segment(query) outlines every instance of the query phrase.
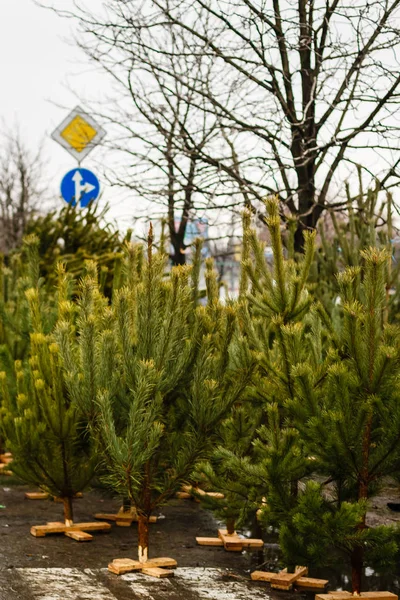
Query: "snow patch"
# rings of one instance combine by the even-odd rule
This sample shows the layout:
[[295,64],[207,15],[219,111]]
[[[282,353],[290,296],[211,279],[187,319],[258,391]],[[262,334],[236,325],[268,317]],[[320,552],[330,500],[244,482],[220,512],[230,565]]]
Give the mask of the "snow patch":
[[213,568],[178,568],[176,571],[176,580],[183,583],[183,588],[192,590],[198,595],[201,600],[247,600],[251,596],[252,600],[269,600],[270,596],[266,592],[265,588],[256,587],[249,582],[245,581],[227,581],[222,579],[222,576],[228,572]]
[[19,568],[17,571],[28,587],[31,593],[32,600],[36,599],[43,600],[116,600],[115,596],[100,582],[89,573],[85,573],[79,569],[73,568]]

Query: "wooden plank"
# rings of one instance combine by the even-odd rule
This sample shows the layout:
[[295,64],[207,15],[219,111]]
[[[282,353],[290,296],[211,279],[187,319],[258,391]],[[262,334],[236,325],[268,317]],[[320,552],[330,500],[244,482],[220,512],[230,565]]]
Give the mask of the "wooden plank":
[[62,523],[57,524],[55,523],[48,523],[50,524],[39,526],[32,526],[30,530],[31,535],[35,537],[43,537],[51,533],[64,533],[67,527]]
[[251,579],[254,581],[263,581],[270,582],[271,580],[276,574],[275,572],[274,572],[255,571],[251,573]]
[[243,542],[241,538],[235,533],[231,534],[227,534],[227,530],[218,529],[218,534],[219,538],[223,541],[225,549],[228,551],[242,551],[243,547]]
[[[73,499],[82,499],[83,497],[83,493],[81,492],[79,492],[73,496]],[[54,502],[59,503],[63,503],[63,499],[59,497],[54,496],[53,499]]]
[[0,460],[2,460],[2,461],[6,459],[12,458],[12,454],[11,452],[8,452],[0,454]]
[[189,499],[193,496],[190,493],[181,491],[176,493],[176,497],[180,499]]
[[146,563],[141,563],[141,564],[146,566],[146,568],[149,567],[159,567],[176,568],[177,566],[177,560],[166,557],[160,557],[158,558],[153,558],[149,559]]
[[347,591],[332,591],[328,593],[330,594],[323,594],[317,595],[316,594],[315,599],[320,596],[329,596],[330,598],[330,600],[340,600],[341,597],[347,597],[353,594]]
[[31,500],[43,500],[49,498],[49,494],[45,492],[26,492],[25,494],[25,498]]
[[165,567],[170,568],[176,568],[177,564],[176,560],[165,557],[151,559],[144,563],[130,559],[115,559],[108,565],[108,569],[112,572],[118,575],[130,572],[131,571],[140,571],[144,569]]
[[116,520],[118,517],[119,516],[115,513],[96,513],[94,516],[94,518],[101,520],[105,520],[116,521]]
[[[137,515],[130,512],[123,512],[119,511],[118,513],[95,513],[94,518],[101,520],[106,520],[115,521],[118,526],[127,526],[127,527],[131,526],[132,522],[137,522]],[[157,523],[157,516],[149,516],[149,523]]]
[[143,563],[138,562],[140,561],[135,561],[131,559],[114,559],[108,566],[108,570],[118,575],[126,573],[133,571],[141,571],[143,567]]
[[243,547],[250,548],[263,548],[265,542],[261,539],[249,538],[240,538],[242,543]]
[[8,466],[7,464],[1,463],[0,464],[0,474],[5,476],[9,476],[13,475],[12,471],[7,468]]
[[215,547],[219,546],[219,547],[224,545],[223,541],[219,538],[211,537],[196,537],[196,540],[197,544],[207,546],[215,546]]
[[213,498],[220,499],[224,499],[225,497],[226,496],[222,493],[218,492],[205,492],[205,496],[206,495]]
[[187,496],[181,495],[177,497],[184,498],[191,497],[195,494],[202,496],[206,495],[214,498],[221,499],[225,497],[223,493],[219,492],[211,492],[205,491],[199,487],[195,487],[188,485],[182,486],[181,491],[176,494],[187,494]]
[[291,591],[293,587],[293,584],[273,584],[272,581],[274,580],[271,580],[271,588],[282,591]]
[[90,541],[94,538],[93,537],[92,535],[83,531],[66,531],[65,534],[66,536],[71,538],[77,541],[83,542],[84,541]]
[[110,523],[102,522],[85,522],[83,523],[74,523],[69,529],[73,528],[72,529],[84,531],[107,531],[111,530],[111,525]]
[[36,537],[43,537],[48,534],[57,533],[63,533],[66,531],[101,531],[110,530],[112,526],[108,523],[102,522],[75,523],[70,526],[68,526],[61,522],[52,522],[45,525],[31,527],[30,534]]
[[[375,592],[361,592],[359,597],[368,599],[369,600],[398,600],[398,596],[390,592],[384,591],[377,591]],[[348,596],[351,595],[349,592],[331,592],[327,594],[318,594],[315,596],[315,600],[347,600]]]
[[329,584],[328,580],[312,578],[308,577],[301,577],[295,581],[295,586],[303,590],[323,590]]
[[161,578],[174,576],[174,572],[171,570],[161,568],[157,567],[147,567],[142,569],[142,573],[149,576]]
[[287,573],[286,569],[276,574],[274,578],[271,579],[271,584],[272,588],[277,589],[282,589],[289,590],[298,578],[308,575],[308,571],[307,567],[296,567],[295,572],[293,573]]
[[370,600],[398,600],[398,595],[385,591],[379,591],[377,592],[362,592],[360,597],[367,598]]

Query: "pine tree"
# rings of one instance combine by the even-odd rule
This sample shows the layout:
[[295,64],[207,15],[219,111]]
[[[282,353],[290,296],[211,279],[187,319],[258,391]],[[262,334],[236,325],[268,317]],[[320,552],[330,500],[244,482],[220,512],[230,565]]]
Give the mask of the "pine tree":
[[[13,455],[13,472],[23,480],[39,487],[53,496],[63,499],[65,523],[71,526],[73,519],[72,498],[87,485],[92,477],[97,461],[91,442],[85,434],[85,423],[77,405],[68,397],[59,348],[51,334],[45,335],[43,320],[39,286],[27,289],[25,293],[29,307],[29,320],[30,340],[27,361],[15,360],[16,396],[10,394],[9,379],[4,371],[0,372],[2,405],[2,428],[7,442],[7,446]],[[60,265],[59,270],[58,303],[61,314],[73,310],[73,305],[68,299],[68,278]]]
[[[188,266],[176,267],[166,276],[165,271],[167,257],[163,251],[154,254],[152,235],[150,231],[146,258],[135,246],[128,245],[122,286],[115,293],[110,307],[105,307],[93,278],[83,282],[79,304],[78,328],[75,333],[68,320],[59,323],[57,334],[67,371],[66,376],[71,397],[79,401],[102,448],[106,484],[122,497],[128,496],[138,514],[139,546],[139,561],[146,562],[149,551],[149,517],[156,508],[169,500],[184,483],[188,483],[198,461],[209,454],[219,425],[244,390],[251,372],[252,358],[243,340],[236,336],[235,309],[219,304],[217,283],[208,264],[207,288],[210,299],[208,307],[196,307],[198,294],[196,290],[197,270]],[[99,380],[105,372],[112,373],[111,377],[100,385]],[[80,349],[79,354],[75,350],[77,343]],[[70,359],[79,356],[75,363]]]
[[[339,282],[343,311],[343,321],[341,327],[330,340],[331,353],[338,352],[338,357],[328,369],[321,393],[315,395],[315,374],[306,361],[295,368],[296,392],[291,408],[298,432],[315,460],[315,469],[329,482],[329,486],[310,483],[283,529],[283,550],[295,560],[301,554],[307,557],[309,562],[322,562],[329,554],[328,549],[335,547],[348,556],[352,567],[352,589],[355,594],[361,592],[363,567],[367,563],[377,566],[390,563],[397,551],[395,530],[387,527],[368,527],[366,520],[368,500],[378,491],[384,477],[399,473],[400,463],[400,408],[398,382],[400,371],[400,340],[398,327],[385,324],[387,266],[390,257],[386,250],[371,248],[362,252],[363,267],[349,268],[339,275]],[[319,532],[318,540],[312,531]]]
[[[240,288],[241,307],[240,312],[241,329],[257,357],[258,367],[246,392],[245,400],[238,411],[234,411],[222,432],[221,443],[212,461],[202,469],[215,489],[222,491],[225,495],[224,501],[219,503],[210,499],[203,500],[213,507],[218,515],[243,516],[249,511],[255,511],[263,504],[272,481],[283,490],[287,507],[296,504],[298,481],[310,472],[310,463],[286,407],[287,400],[295,396],[292,368],[306,357],[314,363],[316,369],[320,369],[321,352],[316,351],[314,357],[310,356],[309,332],[314,329],[317,334],[319,319],[309,311],[313,300],[307,289],[307,279],[314,252],[314,235],[306,235],[306,248],[302,260],[297,263],[292,259],[285,259],[277,201],[270,198],[266,203],[268,212],[267,220],[274,256],[272,270],[266,263],[263,244],[259,242],[255,231],[250,228],[250,217],[246,214],[244,219],[243,270]],[[240,435],[235,445],[230,434],[232,430]]]
[[26,234],[35,235],[38,239],[38,248],[40,260],[40,274],[44,278],[47,289],[50,293],[56,284],[56,265],[60,261],[67,266],[67,271],[77,279],[85,274],[85,261],[94,260],[98,265],[100,285],[107,295],[111,296],[113,286],[117,285],[124,241],[129,240],[132,232],[128,229],[125,239],[109,220],[108,207],[100,208],[99,204],[93,202],[87,209],[81,210],[68,204],[60,210],[52,211],[40,216],[36,216],[29,221],[26,228]]
[[319,299],[331,316],[337,320],[340,312],[337,302],[339,295],[339,289],[337,275],[347,267],[358,266],[363,266],[364,262],[362,251],[372,247],[386,248],[394,257],[387,265],[388,274],[386,291],[388,303],[385,317],[391,321],[399,316],[399,294],[396,283],[400,274],[400,264],[396,259],[393,247],[393,219],[394,205],[392,196],[389,192],[384,199],[378,185],[364,192],[360,173],[359,191],[355,197],[351,195],[349,185],[346,186],[347,201],[338,214],[333,209],[328,213],[327,218],[319,224],[318,231],[319,242],[315,260],[312,266],[310,276],[311,287],[315,296]]
[[42,322],[46,332],[50,331],[55,318],[54,310],[55,306],[54,295],[45,294],[43,288],[43,280],[39,275],[39,255],[38,250],[39,240],[34,236],[28,236],[24,240],[21,252],[13,254],[8,260],[8,266],[3,259],[0,265],[0,368],[7,370],[10,376],[13,369],[14,360],[24,360],[29,348],[29,337],[31,326],[28,301],[26,297],[26,291],[31,288],[37,289],[40,299],[40,307]]
[[235,458],[245,458],[251,462],[254,454],[253,449],[253,442],[256,430],[260,423],[260,411],[257,406],[248,406],[248,390],[244,391],[242,401],[233,407],[230,415],[221,425],[218,438],[218,444],[208,461],[201,462],[198,467],[195,476],[202,488],[212,490],[212,494],[193,492],[206,509],[211,510],[217,518],[225,523],[227,534],[233,534],[238,526],[253,519],[259,507],[255,498],[249,494],[254,482],[247,475],[247,471],[238,473],[237,463],[232,464],[229,453],[234,452]]

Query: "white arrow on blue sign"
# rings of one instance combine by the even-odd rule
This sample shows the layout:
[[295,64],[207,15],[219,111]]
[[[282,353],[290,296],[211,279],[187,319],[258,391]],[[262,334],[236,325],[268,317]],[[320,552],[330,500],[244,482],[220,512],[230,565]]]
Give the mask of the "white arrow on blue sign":
[[74,206],[78,204],[82,207],[87,207],[90,203],[98,198],[100,190],[100,186],[99,181],[94,173],[88,169],[80,168],[75,168],[68,172],[64,177],[61,184],[61,194],[65,201]]

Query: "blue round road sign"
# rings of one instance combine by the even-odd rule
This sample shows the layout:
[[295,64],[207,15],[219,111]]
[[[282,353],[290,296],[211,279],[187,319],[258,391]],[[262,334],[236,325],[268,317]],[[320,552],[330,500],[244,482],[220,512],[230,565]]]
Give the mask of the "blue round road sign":
[[87,169],[81,168],[77,168],[68,172],[64,177],[61,183],[61,194],[65,201],[74,206],[78,204],[82,207],[86,207],[99,196],[100,188],[99,181],[94,173]]

